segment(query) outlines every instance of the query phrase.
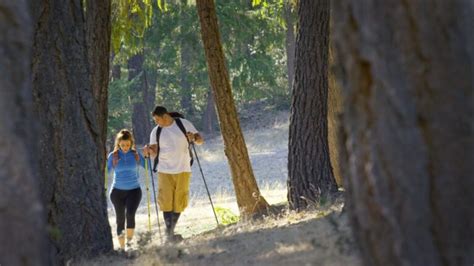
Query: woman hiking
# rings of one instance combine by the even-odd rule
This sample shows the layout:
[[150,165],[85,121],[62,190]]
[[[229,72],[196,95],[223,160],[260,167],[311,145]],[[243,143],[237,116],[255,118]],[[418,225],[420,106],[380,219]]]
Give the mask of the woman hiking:
[[139,181],[139,166],[144,167],[145,161],[142,155],[137,152],[135,148],[134,137],[130,131],[123,129],[117,135],[115,139],[114,150],[108,155],[107,166],[107,172],[113,171],[113,177],[112,190],[110,194],[110,198],[115,209],[118,241],[121,250],[125,250],[125,219],[127,223],[126,237],[127,239],[127,246],[129,246],[134,235],[135,223],[135,215],[141,200],[142,194]]

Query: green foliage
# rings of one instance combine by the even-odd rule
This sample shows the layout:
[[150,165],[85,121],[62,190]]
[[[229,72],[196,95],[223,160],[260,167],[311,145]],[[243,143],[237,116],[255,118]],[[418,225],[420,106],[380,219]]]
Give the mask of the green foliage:
[[216,214],[220,223],[220,224],[227,225],[237,223],[239,220],[240,219],[238,215],[236,215],[229,209],[221,207],[216,206],[215,208]]
[[[233,5],[218,3],[217,7],[223,40],[224,47],[228,61],[230,75],[235,99],[239,105],[251,101],[266,99],[270,99],[273,97],[287,94],[284,84],[286,76],[285,31],[279,19],[280,15],[275,15],[281,6],[276,3],[271,5],[266,2],[268,7],[260,9],[239,4]],[[270,6],[275,14],[263,16],[261,10],[270,10]]]
[[[153,9],[152,0],[113,0],[111,4],[112,34],[111,40],[113,53],[118,53],[123,45],[132,54],[136,54],[139,49],[143,46],[142,42],[146,29],[151,26],[153,14]],[[161,9],[162,4],[160,0],[158,0],[158,5]]]
[[157,5],[160,10],[168,11],[167,4],[165,0],[157,0]]
[[[207,102],[207,96],[210,89],[207,68],[196,7],[194,1],[168,1],[160,0],[156,2],[141,0],[113,0],[113,28],[114,64],[125,66],[127,59],[138,52],[143,52],[145,59],[143,68],[151,76],[156,77],[150,86],[156,88],[155,103],[166,106],[170,110],[182,112],[199,127]],[[283,0],[265,1],[216,1],[221,36],[234,96],[238,109],[249,103],[262,100],[277,107],[287,107],[289,103],[289,93],[287,85],[285,38],[285,27],[282,17]],[[129,81],[122,80],[111,82],[109,103],[111,110],[109,129],[118,129],[130,125],[131,102],[138,97],[126,88],[132,85]],[[193,115],[187,113],[181,103],[184,96],[192,99]],[[183,89],[181,83],[183,74],[191,86],[190,90]],[[183,52],[188,55],[189,61],[182,61]]]
[[122,79],[112,81],[109,85],[108,106],[109,107],[108,118],[108,139],[111,139],[120,129],[127,128],[131,129],[131,117],[133,108],[132,104],[132,99],[131,95],[134,95],[130,92],[130,88],[132,88],[132,84],[135,80],[130,81]]

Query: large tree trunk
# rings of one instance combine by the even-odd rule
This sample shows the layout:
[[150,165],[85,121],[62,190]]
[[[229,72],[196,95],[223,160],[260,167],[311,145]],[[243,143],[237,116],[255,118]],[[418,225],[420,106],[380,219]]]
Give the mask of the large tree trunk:
[[425,1],[391,1],[381,4],[371,1],[334,0],[334,38],[339,60],[343,67],[340,75],[345,105],[343,125],[345,140],[343,159],[350,206],[353,227],[367,265],[471,265],[474,261],[474,210],[472,206],[474,195],[471,190],[474,186],[474,93],[474,38],[472,33],[474,8],[473,1],[453,1],[435,0],[426,5]]
[[288,90],[289,94],[291,92],[294,79],[295,67],[295,50],[296,40],[294,30],[295,30],[294,21],[294,14],[292,4],[290,0],[286,0],[284,4],[284,16],[286,27],[286,39],[285,46],[286,44],[287,66]]
[[0,0],[0,49],[1,53],[0,64],[2,71],[0,78],[0,140],[1,144],[0,155],[0,227],[2,231],[0,235],[0,265],[48,265],[48,256],[46,242],[45,212],[40,200],[37,178],[37,160],[38,148],[35,136],[37,125],[34,121],[32,105],[31,76],[31,56],[33,32],[33,25],[28,1],[18,1]]
[[128,79],[131,80],[136,79],[134,83],[132,88],[133,96],[133,103],[132,124],[135,140],[137,144],[144,144],[148,143],[149,137],[149,132],[151,132],[151,124],[148,118],[149,114],[152,110],[147,110],[147,106],[146,104],[148,95],[145,82],[144,84],[144,75],[143,71],[144,57],[142,53],[132,56],[128,61],[128,70],[129,68]]
[[327,109],[328,87],[329,19],[329,0],[300,0],[298,9],[299,23],[296,47],[296,62],[295,81],[293,85],[291,112],[290,118],[288,168],[289,173],[288,184],[288,199],[291,209],[301,210],[313,203],[328,200],[337,189],[330,162],[328,144]]
[[111,0],[104,1],[86,0],[86,36],[88,55],[93,93],[98,108],[96,113],[99,131],[98,146],[102,151],[99,164],[101,169],[105,169],[106,151],[107,128],[108,114],[108,95],[110,51],[111,41]]
[[217,109],[221,130],[223,136],[225,148],[225,153],[228,159],[231,170],[233,182],[236,194],[237,202],[240,212],[243,217],[257,216],[268,211],[269,206],[265,199],[261,195],[255,179],[238,118],[228,74],[225,63],[225,59],[221,43],[216,14],[214,0],[197,0],[196,2],[200,21],[202,38],[205,50],[210,80]]
[[[36,22],[32,67],[34,105],[38,120],[41,124],[36,136],[41,151],[36,156],[40,161],[39,175],[42,198],[47,207],[47,217],[50,230],[50,239],[54,249],[49,253],[55,256],[56,263],[63,264],[67,259],[93,255],[112,250],[112,239],[107,217],[107,209],[103,186],[103,163],[104,150],[100,123],[97,116],[98,108],[97,103],[94,99],[94,81],[90,72],[92,68],[88,60],[87,39],[82,2],[78,0],[68,2],[47,0],[37,3],[38,18]],[[103,71],[102,75],[107,75],[108,71]],[[98,14],[98,16],[107,16],[107,14]],[[102,80],[108,76],[97,78]],[[103,13],[107,9],[101,9]]]

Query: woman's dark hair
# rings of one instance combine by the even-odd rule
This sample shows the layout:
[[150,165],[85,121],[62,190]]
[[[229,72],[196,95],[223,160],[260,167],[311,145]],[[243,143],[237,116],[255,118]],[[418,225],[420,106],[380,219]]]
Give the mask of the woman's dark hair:
[[162,106],[156,106],[152,113],[153,116],[160,116],[160,117],[168,113],[166,108]]

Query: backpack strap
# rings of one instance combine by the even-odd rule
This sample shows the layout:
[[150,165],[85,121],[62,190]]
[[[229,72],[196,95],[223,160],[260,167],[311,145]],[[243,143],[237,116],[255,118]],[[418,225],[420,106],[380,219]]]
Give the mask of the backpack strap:
[[191,167],[193,165],[193,161],[194,161],[192,152],[191,151],[191,144],[188,139],[187,135],[186,130],[180,118],[175,118],[177,125],[180,129],[184,135],[188,143],[188,147],[190,158],[191,158],[190,163]]
[[159,160],[159,149],[160,151],[159,141],[162,129],[159,125],[156,131],[156,135],[157,149],[157,153],[155,159],[154,158],[153,172],[157,173],[157,167]]
[[175,118],[175,121],[177,125],[184,135],[185,135],[185,136],[187,140],[186,130],[180,118]]
[[137,162],[137,165],[139,163],[140,159],[138,152],[135,150],[131,150],[134,154],[136,162]]
[[118,150],[117,150],[113,152],[112,157],[113,155],[112,160],[112,164],[114,168],[117,166],[119,159],[119,157]]
[[[113,156],[112,160],[112,164],[114,168],[117,166],[119,159],[119,154],[118,150],[117,150],[113,152],[112,156]],[[140,158],[138,152],[135,150],[131,150],[134,154],[135,159],[137,163],[138,164],[140,160]]]

